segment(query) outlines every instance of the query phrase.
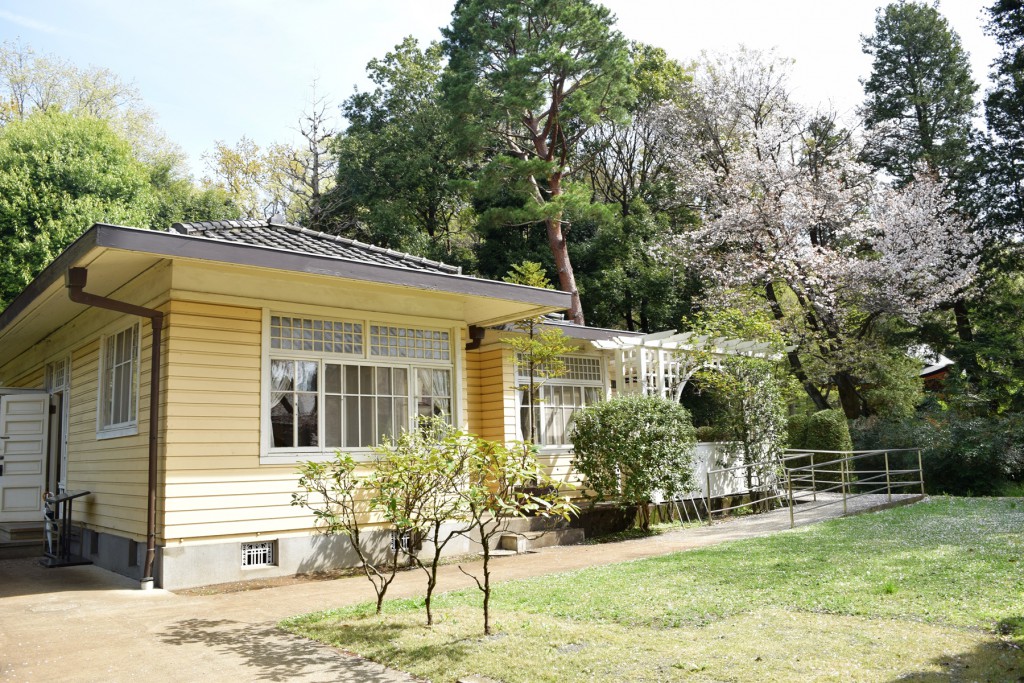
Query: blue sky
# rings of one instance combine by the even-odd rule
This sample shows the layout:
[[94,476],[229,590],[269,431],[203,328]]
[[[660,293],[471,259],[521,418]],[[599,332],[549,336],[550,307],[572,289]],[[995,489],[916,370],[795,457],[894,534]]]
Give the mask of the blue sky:
[[[137,86],[169,138],[183,147],[197,176],[202,172],[201,154],[220,139],[231,144],[245,134],[260,144],[293,141],[295,125],[310,95],[310,84],[317,78],[319,92],[338,105],[357,87],[368,88],[364,67],[370,59],[382,56],[409,34],[424,42],[440,38],[439,27],[448,24],[454,0],[289,0],[168,0],[160,3],[143,0],[0,0],[0,40],[19,39],[39,52],[56,54],[77,64],[106,67]],[[618,27],[629,38],[664,47],[672,57],[688,61],[703,50],[728,51],[740,44],[763,49],[775,47],[780,55],[794,58],[793,82],[797,99],[810,106],[829,105],[848,113],[863,97],[858,79],[867,75],[871,62],[861,53],[859,35],[871,32],[878,0],[607,0],[605,4],[619,17]],[[983,83],[996,49],[983,33],[981,12],[989,0],[946,0],[940,6],[972,56],[976,80]]]

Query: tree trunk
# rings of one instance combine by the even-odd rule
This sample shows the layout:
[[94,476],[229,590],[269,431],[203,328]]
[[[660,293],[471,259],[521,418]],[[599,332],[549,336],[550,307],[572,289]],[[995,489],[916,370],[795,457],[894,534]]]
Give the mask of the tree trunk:
[[953,304],[953,311],[957,335],[959,339],[966,347],[966,352],[962,354],[959,360],[968,377],[972,380],[977,379],[979,364],[974,348],[973,326],[971,322],[969,309],[965,300],[961,298]]
[[432,613],[432,593],[436,584],[436,575],[430,577],[428,580],[428,584],[425,599],[425,607],[428,626],[432,626],[433,622]]
[[483,604],[484,630],[484,635],[491,635],[490,622],[489,616],[490,583],[489,561],[490,559],[489,538],[483,537],[483,587],[482,592],[484,593]]
[[571,293],[571,302],[568,317],[572,322],[578,325],[585,325],[579,293],[576,285],[573,271],[561,225],[561,213],[557,216],[547,219],[546,224],[548,240],[558,274],[560,290]]
[[[809,378],[804,370],[797,349],[787,350],[787,358],[789,362],[791,371],[803,387],[817,410],[826,410],[830,407],[827,401],[813,381]],[[772,282],[766,285],[766,294],[774,317],[781,323],[784,319],[784,314],[776,296]]]
[[852,376],[846,371],[836,373],[834,377],[839,395],[840,403],[847,418],[854,419],[861,417],[864,413],[863,403]]
[[[585,324],[579,293],[577,288],[565,238],[562,229],[562,214],[558,213],[545,221],[549,245],[558,274],[560,289],[571,294],[571,301],[568,317],[573,323],[581,326]],[[557,173],[548,178],[550,197],[554,199],[562,194],[561,183],[561,175]]]

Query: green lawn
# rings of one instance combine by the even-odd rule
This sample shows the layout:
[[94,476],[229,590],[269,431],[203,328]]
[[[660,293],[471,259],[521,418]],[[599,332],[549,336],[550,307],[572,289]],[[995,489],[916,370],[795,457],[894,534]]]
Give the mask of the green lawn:
[[617,681],[968,680],[1017,681],[1024,670],[1024,500],[938,498],[926,503],[838,520],[768,537],[656,558],[498,585],[494,596],[495,636],[481,638],[480,598],[476,590],[444,594],[438,601],[440,623],[428,630],[416,601],[390,601],[379,619],[368,606],[298,617],[283,623],[290,630],[438,682],[474,673],[509,682],[590,680]]

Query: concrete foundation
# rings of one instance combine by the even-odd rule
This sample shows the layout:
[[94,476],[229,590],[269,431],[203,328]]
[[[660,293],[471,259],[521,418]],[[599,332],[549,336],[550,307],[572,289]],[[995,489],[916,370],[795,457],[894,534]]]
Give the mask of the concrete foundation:
[[[241,540],[209,543],[176,544],[158,548],[157,571],[157,585],[162,588],[176,590],[205,585],[296,575],[358,566],[359,559],[347,536],[339,535],[310,534],[305,536],[275,537],[267,535],[245,541],[271,541],[275,543],[273,566],[241,567]],[[392,531],[380,529],[367,529],[360,536],[371,557],[384,562],[391,554]],[[480,551],[480,544],[458,535],[445,546],[444,556],[465,554]],[[431,552],[430,542],[426,541],[424,551]]]
[[[176,543],[158,548],[154,570],[156,587],[178,590],[200,586],[311,573],[358,566],[359,560],[347,536],[318,534],[278,537],[269,534],[252,538],[200,543]],[[82,529],[73,545],[73,551],[103,568],[136,580],[142,579],[146,545],[121,536]],[[530,518],[509,521],[509,533],[528,536],[530,547],[583,542],[580,529],[568,529],[564,521]],[[391,555],[392,531],[383,529],[368,529],[362,532],[361,538],[371,557],[383,562]],[[274,563],[268,566],[242,567],[242,546],[244,542],[274,542]],[[465,555],[480,552],[479,538],[457,535],[445,545],[443,556]],[[433,553],[430,539],[424,541],[421,555]],[[492,540],[496,549],[502,540],[500,534]],[[442,530],[442,539],[453,527],[449,527]],[[576,536],[561,538],[574,532]]]

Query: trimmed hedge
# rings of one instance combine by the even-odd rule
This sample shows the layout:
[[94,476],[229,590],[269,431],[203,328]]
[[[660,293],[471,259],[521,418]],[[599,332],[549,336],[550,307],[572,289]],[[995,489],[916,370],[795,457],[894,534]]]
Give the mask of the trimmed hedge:
[[794,449],[807,448],[806,439],[807,424],[809,417],[808,415],[800,413],[788,416],[787,423],[788,447]]
[[840,410],[833,409],[820,411],[811,415],[807,420],[803,447],[810,450],[837,451],[853,451],[853,446],[846,415]]

